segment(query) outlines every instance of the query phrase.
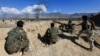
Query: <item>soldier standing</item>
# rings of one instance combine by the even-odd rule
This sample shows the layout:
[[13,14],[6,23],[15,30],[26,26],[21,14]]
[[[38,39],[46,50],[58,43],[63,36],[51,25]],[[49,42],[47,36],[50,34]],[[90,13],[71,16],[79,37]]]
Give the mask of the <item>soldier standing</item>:
[[93,22],[89,21],[87,16],[82,16],[82,18],[83,22],[80,24],[77,25],[81,25],[82,29],[82,30],[79,31],[77,39],[79,39],[79,36],[83,33],[85,33],[87,35],[90,45],[90,46],[89,50],[93,51],[92,50],[94,46],[94,42],[93,35],[94,35],[93,30],[95,27],[93,25],[95,24]]
[[9,32],[8,33],[8,37],[7,35],[5,46],[5,50],[6,50],[8,54],[12,54],[20,51],[22,52],[22,55],[26,53],[28,51],[29,47],[29,40],[27,39],[27,35],[23,28],[23,26],[24,22],[22,21],[18,21],[17,23],[17,27],[13,29]]

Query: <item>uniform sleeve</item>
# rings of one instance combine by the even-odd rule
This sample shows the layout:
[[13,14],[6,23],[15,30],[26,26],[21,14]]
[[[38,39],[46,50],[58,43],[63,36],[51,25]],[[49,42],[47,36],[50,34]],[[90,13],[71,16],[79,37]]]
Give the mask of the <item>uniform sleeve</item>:
[[8,32],[8,35],[5,40],[9,39],[13,39],[16,38],[17,34],[13,31],[15,30],[13,28],[12,30]]
[[45,34],[46,36],[50,36],[50,29],[51,28],[47,29]]
[[82,23],[78,24],[76,25],[82,25]]
[[27,39],[27,35],[26,32],[23,32],[21,35],[21,39],[23,40]]
[[94,26],[96,26],[94,22],[92,21],[91,21],[93,29],[97,28]]
[[8,35],[14,33],[15,29],[13,29],[9,31],[8,34]]

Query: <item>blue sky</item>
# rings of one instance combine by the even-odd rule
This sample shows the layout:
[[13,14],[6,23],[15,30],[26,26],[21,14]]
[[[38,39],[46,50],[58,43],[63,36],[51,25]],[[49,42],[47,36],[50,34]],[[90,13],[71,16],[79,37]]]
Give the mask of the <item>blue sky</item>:
[[[99,7],[100,3],[100,0],[45,0],[45,2],[44,2],[46,6],[48,12],[59,12],[57,11],[64,13],[71,13],[84,12],[95,12],[100,11],[100,5]],[[28,6],[32,6],[43,2],[39,2],[42,0],[0,0],[0,9],[3,7],[16,8],[18,10],[22,10],[22,9],[27,7]]]

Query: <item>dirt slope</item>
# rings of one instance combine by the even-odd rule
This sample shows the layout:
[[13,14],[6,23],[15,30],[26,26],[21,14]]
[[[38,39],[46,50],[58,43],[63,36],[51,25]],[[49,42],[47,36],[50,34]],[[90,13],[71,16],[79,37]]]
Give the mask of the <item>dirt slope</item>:
[[[44,35],[47,28],[49,28],[50,24],[52,21],[42,21],[38,22],[25,22],[25,24],[24,28],[27,33],[29,41],[30,41],[30,48],[29,53],[28,51],[29,56],[100,56],[100,49],[97,47],[100,46],[100,36],[96,34],[95,37],[95,42],[96,40],[94,50],[91,52],[86,49],[89,48],[89,43],[87,42],[85,37],[80,38],[79,40],[75,40],[75,38],[73,36],[76,34],[74,33],[73,35],[67,33],[61,34],[59,36],[59,41],[55,44],[47,46],[43,43],[36,37],[38,37],[38,33],[40,33],[42,37]],[[17,53],[10,55],[7,54],[4,49],[5,37],[7,36],[7,32],[11,30],[13,27],[5,28],[1,27],[3,28],[0,28],[0,56],[21,56],[21,53]],[[77,32],[76,33],[77,33],[80,28],[81,27],[75,27]],[[59,24],[56,24],[56,28],[58,25]],[[15,23],[15,22],[16,21],[12,22]],[[13,24],[14,26],[16,25],[14,24]]]

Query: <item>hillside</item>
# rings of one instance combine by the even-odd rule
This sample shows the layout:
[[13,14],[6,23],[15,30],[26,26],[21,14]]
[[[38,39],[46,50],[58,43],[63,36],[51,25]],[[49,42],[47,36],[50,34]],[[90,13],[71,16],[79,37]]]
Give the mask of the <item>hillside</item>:
[[[47,46],[41,41],[38,39],[38,33],[40,33],[42,37],[45,33],[46,31],[46,29],[50,27],[50,23],[53,21],[48,20],[50,21],[37,21],[39,22],[35,21],[31,21],[33,22],[29,21],[25,22],[25,24],[24,28],[27,33],[29,41],[30,41],[30,48],[29,53],[28,51],[29,56],[100,56],[100,49],[97,47],[100,47],[100,37],[97,33],[94,37],[95,37],[95,46],[93,51],[92,52],[87,50],[88,47],[89,49],[89,44],[86,39],[86,37],[83,37],[78,40],[75,40],[74,36],[77,36],[74,34],[78,34],[76,33],[80,30],[80,26],[75,26],[75,33],[72,34],[72,35],[68,33],[60,34],[59,35],[59,41],[55,44]],[[17,53],[10,55],[7,54],[4,49],[5,37],[7,36],[7,32],[10,31],[14,26],[15,28],[15,25],[16,21],[9,22],[9,20],[5,22],[8,24],[4,24],[4,23],[0,21],[0,56],[21,56],[21,53]],[[73,22],[77,24],[79,22],[75,21]],[[66,23],[66,21],[62,21],[60,22]],[[60,26],[58,25],[60,24],[56,24],[56,27]],[[98,30],[97,32],[99,33],[100,31]]]

